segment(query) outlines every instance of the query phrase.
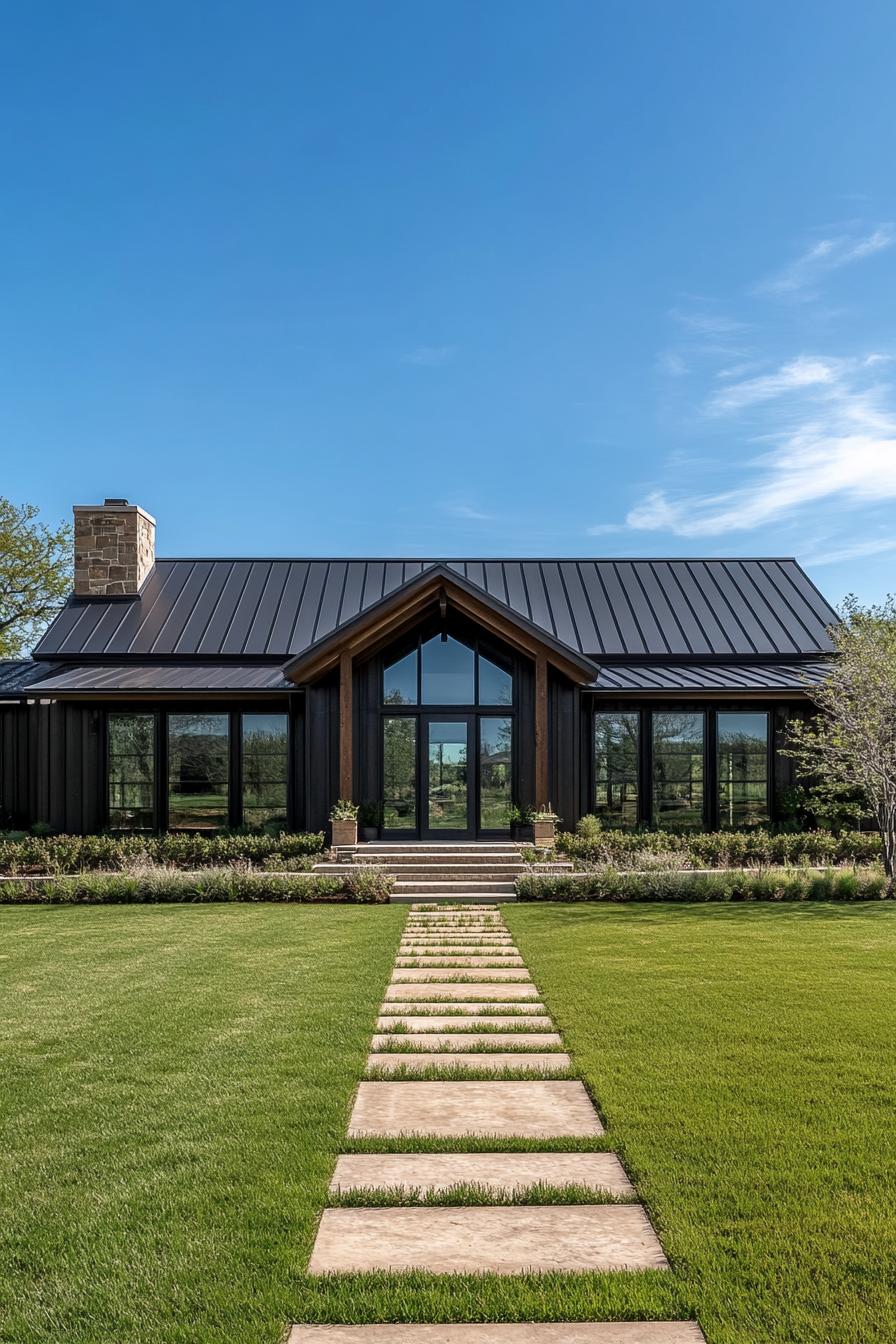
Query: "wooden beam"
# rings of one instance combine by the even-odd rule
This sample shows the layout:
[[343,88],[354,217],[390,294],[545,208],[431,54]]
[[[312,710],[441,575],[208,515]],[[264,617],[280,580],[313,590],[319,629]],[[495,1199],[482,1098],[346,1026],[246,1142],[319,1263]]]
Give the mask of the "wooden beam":
[[548,724],[548,666],[547,657],[540,652],[535,658],[535,770],[536,806],[546,805],[549,801]]
[[353,662],[350,650],[343,650],[340,656],[339,713],[339,784],[340,798],[352,801],[353,791]]

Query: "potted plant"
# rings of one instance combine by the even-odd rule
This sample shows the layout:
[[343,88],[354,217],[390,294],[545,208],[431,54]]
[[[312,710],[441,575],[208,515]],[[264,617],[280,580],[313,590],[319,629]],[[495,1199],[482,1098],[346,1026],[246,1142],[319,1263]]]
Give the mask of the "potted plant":
[[554,812],[550,803],[546,805],[539,805],[534,812],[532,819],[535,846],[553,847],[555,838],[555,830],[556,824],[561,818]]
[[372,842],[378,839],[382,816],[382,808],[380,804],[368,801],[363,803],[360,807],[358,814],[361,838],[365,842]]
[[332,844],[337,847],[342,846],[355,846],[357,841],[358,806],[349,800],[340,799],[331,807],[330,816],[332,832]]
[[510,825],[512,838],[518,841],[529,841],[533,840],[532,827],[533,810],[530,806],[513,804],[510,810]]

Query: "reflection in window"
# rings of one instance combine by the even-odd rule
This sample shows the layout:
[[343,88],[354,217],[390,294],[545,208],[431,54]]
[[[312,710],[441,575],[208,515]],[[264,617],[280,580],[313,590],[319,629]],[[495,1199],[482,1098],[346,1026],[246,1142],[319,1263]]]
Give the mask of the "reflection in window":
[[718,758],[719,812],[721,826],[730,828],[768,821],[768,715],[764,712],[718,713]]
[[703,752],[704,722],[702,713],[682,712],[658,712],[653,714],[653,812],[655,825],[675,829],[694,829],[703,824]]
[[241,716],[242,738],[242,817],[244,825],[259,826],[275,822],[287,825],[288,721],[286,713],[245,713]]
[[430,722],[428,726],[428,827],[435,830],[466,830],[469,824],[468,815],[469,786],[468,769],[468,748],[469,736],[467,720],[446,722]]
[[472,649],[451,637],[436,636],[422,645],[422,700],[425,705],[472,705],[475,699],[474,680],[474,654]]
[[108,824],[111,829],[119,831],[153,830],[155,826],[155,716],[151,713],[110,713],[107,720],[108,736]]
[[594,813],[608,825],[625,827],[637,825],[639,819],[638,798],[639,763],[639,712],[596,712],[594,724],[594,750],[595,784]]
[[416,648],[410,653],[383,669],[383,700],[384,704],[405,705],[416,704],[418,699],[418,682],[417,678],[418,660],[418,652]]
[[228,824],[229,718],[227,714],[168,714],[168,742],[169,764],[168,772],[169,826],[173,829],[218,829]]
[[481,717],[479,721],[480,729],[480,827],[485,830],[507,830],[510,825],[510,811],[512,799],[512,718]]
[[513,696],[513,682],[509,673],[480,654],[479,659],[479,701],[480,705],[498,706],[511,705]]
[[417,716],[383,718],[383,746],[384,780],[383,821],[385,830],[415,830],[417,825],[416,810],[416,785],[417,769],[416,732]]

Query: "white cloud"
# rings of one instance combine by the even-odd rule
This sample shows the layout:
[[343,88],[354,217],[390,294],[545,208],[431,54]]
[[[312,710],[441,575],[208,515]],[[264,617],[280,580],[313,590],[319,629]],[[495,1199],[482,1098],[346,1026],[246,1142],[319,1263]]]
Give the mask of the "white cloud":
[[401,359],[402,363],[423,367],[433,368],[442,366],[449,362],[455,352],[455,346],[444,345],[442,346],[420,346],[402,354]]
[[603,523],[590,526],[587,530],[587,534],[593,536],[598,536],[619,533],[626,530],[626,525],[617,523]]
[[896,229],[892,223],[883,223],[863,237],[848,234],[822,239],[812,245],[790,264],[759,283],[756,292],[776,295],[795,295],[815,284],[822,275],[871,256],[893,245],[896,240]]
[[670,349],[660,352],[657,358],[657,366],[660,372],[671,377],[682,377],[688,373],[688,366],[682,355],[674,350]]
[[813,553],[800,555],[801,563],[816,567],[853,560],[896,550],[896,537],[891,537],[848,543],[838,549],[829,550],[820,548]]
[[450,516],[470,521],[483,522],[489,522],[494,520],[494,515],[482,511],[467,502],[443,502],[440,507],[444,513]]
[[721,415],[737,411],[756,403],[768,401],[794,391],[802,391],[813,386],[832,385],[836,382],[842,365],[841,361],[802,355],[784,365],[775,373],[730,383],[709,398],[704,408],[709,415]]

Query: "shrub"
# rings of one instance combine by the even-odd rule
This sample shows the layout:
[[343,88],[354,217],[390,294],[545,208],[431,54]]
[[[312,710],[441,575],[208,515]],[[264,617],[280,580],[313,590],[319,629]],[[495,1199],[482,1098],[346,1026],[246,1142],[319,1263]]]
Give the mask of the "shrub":
[[273,856],[285,860],[322,853],[324,846],[323,832],[273,835],[259,834],[233,834],[211,835],[180,833],[153,835],[28,836],[16,839],[7,836],[0,839],[0,874],[43,873],[59,874],[103,870],[124,870],[136,864],[154,863],[190,869],[242,861],[261,864]]
[[613,901],[620,902],[665,901],[697,902],[859,900],[878,900],[886,897],[886,879],[881,869],[831,870],[815,873],[797,868],[772,872],[723,871],[699,873],[682,870],[638,873],[608,868],[587,873],[522,877],[517,884],[518,898],[524,901]]
[[586,814],[576,823],[576,836],[583,840],[593,842],[599,840],[602,830],[601,823],[597,816],[590,814]]
[[766,867],[772,865],[810,865],[867,864],[877,862],[881,852],[880,836],[875,832],[845,832],[836,836],[826,831],[775,833],[764,830],[678,834],[658,831],[633,832],[600,829],[595,833],[586,834],[559,833],[555,846],[570,859],[584,865],[611,865],[622,869],[641,868],[651,854],[679,854],[683,865],[696,868]]
[[244,868],[207,868],[195,873],[185,873],[173,868],[149,867],[127,872],[95,872],[41,879],[12,879],[0,884],[0,904],[90,904],[210,902],[367,902],[388,900],[388,891],[355,893],[342,878],[319,875],[282,875]]
[[393,887],[393,878],[380,867],[373,865],[355,867],[349,871],[344,882],[345,888],[355,901],[366,903],[382,903],[388,901]]

